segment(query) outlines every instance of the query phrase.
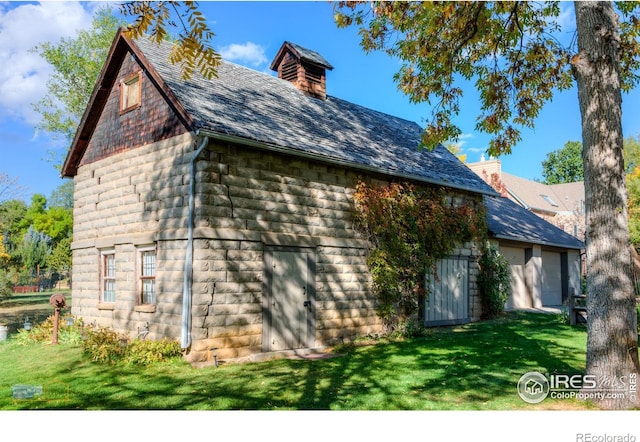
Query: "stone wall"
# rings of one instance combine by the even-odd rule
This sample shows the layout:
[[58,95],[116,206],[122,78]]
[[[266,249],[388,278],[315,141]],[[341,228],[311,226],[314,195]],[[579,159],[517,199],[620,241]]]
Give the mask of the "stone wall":
[[[186,240],[178,238],[178,242],[160,240],[160,230],[170,228],[177,229],[186,227],[183,205],[183,199],[188,188],[189,161],[195,147],[190,133],[176,137],[122,152],[80,167],[74,179],[75,191],[72,284],[72,314],[82,317],[87,324],[93,323],[129,332],[132,337],[149,326],[150,337],[179,336],[180,330],[183,266]],[[158,270],[156,280],[158,296],[155,308],[139,305],[137,282],[138,266],[137,262],[138,248],[152,245],[156,246]],[[100,252],[107,250],[114,250],[116,263],[116,303],[100,303]]]
[[[262,350],[264,279],[264,251],[267,246],[311,247],[315,254],[315,346],[324,346],[363,335],[382,332],[382,324],[376,314],[367,264],[367,245],[353,229],[353,191],[359,175],[355,171],[272,152],[212,141],[197,162],[194,241],[191,361],[210,359],[213,347],[221,359],[248,355]],[[180,339],[183,277],[187,232],[188,201],[190,177],[189,166],[195,147],[193,137],[185,135],[143,146],[81,166],[75,179],[76,197],[73,254],[73,314],[82,316],[86,323],[94,322],[136,335],[148,325],[150,339],[165,337]],[[157,303],[152,309],[138,304],[136,259],[138,247],[155,243],[157,251]],[[113,304],[100,304],[100,250],[113,249],[116,257],[117,299]],[[481,317],[475,281],[477,266],[471,267],[471,313],[473,320]],[[476,248],[464,247],[454,253],[463,256],[478,256]]]

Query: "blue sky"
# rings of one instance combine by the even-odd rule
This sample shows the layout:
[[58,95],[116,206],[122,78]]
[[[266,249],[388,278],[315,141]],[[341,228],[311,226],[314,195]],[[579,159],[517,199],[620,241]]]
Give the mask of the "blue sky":
[[[398,91],[392,77],[399,67],[399,62],[381,53],[365,54],[360,47],[356,28],[338,29],[333,20],[332,5],[325,1],[315,2],[201,2],[201,8],[216,35],[212,44],[227,59],[267,73],[270,62],[284,41],[289,40],[321,53],[335,68],[328,73],[327,85],[328,94],[422,124],[431,113],[428,104],[412,105],[407,97]],[[50,150],[63,151],[67,146],[34,129],[39,117],[30,107],[46,93],[46,81],[52,70],[30,49],[42,41],[58,42],[61,37],[69,37],[90,24],[92,12],[101,2],[0,2],[0,171],[16,178],[23,189],[23,197],[28,200],[33,193],[48,194],[63,182],[51,162],[45,161]],[[574,89],[557,95],[546,105],[538,119],[534,130],[523,130],[523,138],[510,155],[502,157],[503,171],[530,179],[541,178],[541,164],[548,152],[561,148],[566,141],[581,140],[577,93]],[[462,147],[470,163],[478,161],[488,144],[488,137],[474,130],[478,107],[476,90],[472,87],[466,89],[459,116],[455,121],[463,131]],[[640,119],[636,118],[640,110],[639,91],[623,97],[623,128],[626,136],[640,134]],[[563,3],[568,29],[572,29],[573,16],[571,3]]]

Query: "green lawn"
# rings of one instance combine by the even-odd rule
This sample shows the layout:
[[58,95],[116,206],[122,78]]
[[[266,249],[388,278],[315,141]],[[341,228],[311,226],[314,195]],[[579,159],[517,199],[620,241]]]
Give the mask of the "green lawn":
[[[23,327],[26,317],[33,326],[45,320],[53,314],[53,308],[49,303],[50,297],[55,293],[63,293],[69,307],[71,304],[71,292],[69,289],[63,290],[50,290],[43,292],[19,293],[14,293],[11,297],[0,302],[0,323],[4,324],[9,326],[10,333],[14,333]],[[71,309],[67,308],[65,314]]]
[[[432,330],[428,336],[399,342],[387,342],[342,348],[344,356],[319,360],[279,360],[246,364],[223,364],[219,367],[193,368],[182,360],[145,367],[121,365],[100,365],[90,362],[78,346],[43,344],[20,346],[10,339],[0,344],[0,410],[31,409],[121,410],[125,409],[180,410],[435,410],[585,409],[587,404],[577,401],[547,399],[538,405],[531,405],[521,400],[516,391],[517,380],[526,372],[581,371],[585,365],[586,330],[561,324],[558,316],[532,313],[511,313],[497,320]],[[14,399],[11,387],[20,384],[42,386],[45,394],[29,399]]]

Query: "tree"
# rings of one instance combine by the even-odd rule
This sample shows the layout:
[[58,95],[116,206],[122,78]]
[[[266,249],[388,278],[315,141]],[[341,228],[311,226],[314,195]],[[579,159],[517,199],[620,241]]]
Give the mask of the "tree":
[[446,149],[457,157],[461,162],[466,163],[467,159],[467,154],[462,152],[462,147],[461,143],[457,143],[445,142],[444,145]]
[[21,191],[21,187],[17,184],[18,182],[18,177],[11,177],[7,174],[0,172],[0,203],[4,202],[11,199],[16,198]]
[[75,38],[63,38],[56,44],[45,42],[33,49],[53,67],[54,71],[47,83],[47,94],[33,108],[43,117],[38,128],[71,143],[106,58],[117,29],[124,24],[113,15],[110,9],[100,7],[95,14],[90,29],[79,32]]
[[70,236],[61,240],[52,250],[51,254],[47,257],[46,264],[49,269],[56,272],[68,275],[72,266],[72,262],[71,245],[72,239]]
[[548,153],[545,160],[542,163],[542,172],[545,184],[556,184],[577,182],[584,180],[582,158],[582,144],[578,141],[567,141],[563,148]]
[[10,200],[0,204],[0,229],[4,235],[3,242],[5,251],[11,255],[13,255],[20,246],[22,242],[22,238],[26,230],[21,228],[21,223],[24,218],[27,211],[27,206],[22,200]]
[[1,269],[5,268],[8,264],[10,259],[10,255],[6,252],[4,236],[0,231],[0,269]]
[[45,265],[48,257],[52,251],[51,246],[52,242],[49,236],[41,232],[37,231],[31,226],[25,235],[22,250],[23,263],[29,271],[36,274],[39,279],[40,275],[40,271]]
[[67,209],[72,210],[74,205],[74,185],[73,180],[67,179],[59,186],[53,190],[49,198],[49,203],[50,207],[61,207]]
[[[635,297],[632,289],[626,190],[624,177],[623,144],[621,118],[621,92],[635,86],[639,78],[636,73],[640,63],[640,21],[636,13],[638,3],[575,2],[577,47],[563,44],[557,34],[560,29],[560,2],[341,2],[335,5],[337,26],[358,26],[364,51],[383,50],[403,63],[395,77],[400,89],[414,102],[436,101],[431,119],[427,122],[422,142],[427,147],[459,137],[462,131],[451,122],[460,111],[459,102],[463,92],[460,81],[471,82],[480,93],[481,110],[475,128],[492,136],[488,151],[492,155],[508,154],[521,138],[520,127],[533,127],[540,109],[558,91],[577,85],[581,116],[587,228],[586,244],[588,328],[586,372],[601,381],[625,379],[640,372]],[[637,399],[628,394],[624,399],[605,398],[597,402],[604,408],[629,408],[638,405]]]

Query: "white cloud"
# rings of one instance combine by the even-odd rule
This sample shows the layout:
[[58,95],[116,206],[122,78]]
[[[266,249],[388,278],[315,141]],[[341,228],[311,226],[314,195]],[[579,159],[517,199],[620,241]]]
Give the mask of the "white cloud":
[[79,2],[72,1],[64,2],[56,2],[29,4],[19,2],[7,2],[0,4],[0,118],[12,117],[34,125],[38,120],[38,115],[32,110],[32,104],[40,100],[46,93],[46,84],[52,69],[39,55],[31,50],[37,45],[46,42],[56,43],[62,38],[75,36],[78,30],[87,28],[91,25],[92,13]]
[[561,28],[563,32],[571,32],[575,31],[576,25],[575,18],[575,14],[573,2],[560,2],[560,13],[557,22]]
[[232,44],[221,48],[219,52],[223,59],[249,65],[256,67],[267,62],[268,60],[265,54],[264,48],[252,42],[247,42],[243,44]]
[[471,133],[463,133],[465,134],[461,134],[458,138],[457,144],[462,148],[467,142],[467,140],[468,140],[474,137],[475,136]]

